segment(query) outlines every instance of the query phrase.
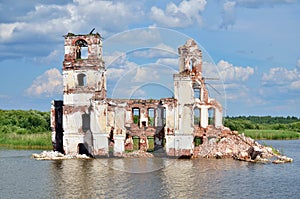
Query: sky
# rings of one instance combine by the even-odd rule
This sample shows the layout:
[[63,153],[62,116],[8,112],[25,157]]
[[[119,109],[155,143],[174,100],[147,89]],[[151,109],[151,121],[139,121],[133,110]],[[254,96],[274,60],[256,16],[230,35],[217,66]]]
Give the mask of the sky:
[[178,72],[178,47],[184,44],[188,38],[194,39],[203,53],[203,73],[207,80],[207,86],[211,95],[222,103],[225,116],[253,115],[292,116],[300,117],[300,0],[180,0],[172,1],[150,0],[95,1],[89,0],[15,0],[13,4],[9,1],[0,0],[0,66],[2,75],[0,79],[0,109],[13,109],[49,111],[52,99],[62,99],[62,65],[64,53],[64,36],[69,32],[77,34],[88,34],[93,28],[103,36],[103,57],[106,67],[108,97],[117,98],[157,98],[173,96],[173,74]]

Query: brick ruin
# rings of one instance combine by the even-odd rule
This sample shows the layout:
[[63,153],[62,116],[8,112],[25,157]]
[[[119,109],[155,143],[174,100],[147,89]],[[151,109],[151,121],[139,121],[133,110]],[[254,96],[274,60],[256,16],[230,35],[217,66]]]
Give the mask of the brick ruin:
[[[168,98],[143,100],[139,99],[109,99],[106,95],[106,70],[102,55],[102,39],[99,33],[83,35],[68,33],[65,37],[65,54],[63,64],[63,101],[53,101],[51,108],[51,121],[53,150],[68,154],[76,153],[83,154],[88,154],[94,157],[101,156],[109,156],[112,152],[113,156],[123,156],[127,151],[141,150],[148,151],[163,150],[167,156],[191,156],[202,141],[208,128],[222,129],[222,107],[218,101],[209,97],[202,71],[202,53],[193,39],[189,39],[183,46],[178,48],[179,57],[179,72],[173,75],[174,87],[174,97]],[[213,117],[209,117],[209,111],[213,113]]]

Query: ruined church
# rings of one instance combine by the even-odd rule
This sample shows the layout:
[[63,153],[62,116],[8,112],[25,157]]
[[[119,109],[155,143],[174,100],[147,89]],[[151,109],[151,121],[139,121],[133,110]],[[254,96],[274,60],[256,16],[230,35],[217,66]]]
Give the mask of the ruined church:
[[[65,154],[80,153],[88,154],[94,157],[102,156],[107,157],[111,155],[120,156],[128,152],[136,150],[142,150],[151,152],[157,150],[163,150],[167,156],[192,156],[197,146],[201,144],[201,140],[205,134],[207,128],[212,126],[217,129],[222,128],[222,106],[217,100],[210,98],[202,72],[202,51],[198,47],[194,40],[190,39],[182,46],[178,48],[179,59],[178,63],[179,67],[178,73],[173,74],[174,90],[174,97],[157,99],[113,99],[107,98],[106,71],[102,49],[102,39],[99,33],[92,33],[84,35],[77,35],[69,32],[65,37],[64,47],[65,51],[62,70],[63,80],[63,100],[52,101],[51,110],[51,121],[53,149]],[[213,113],[210,118],[209,111]]]

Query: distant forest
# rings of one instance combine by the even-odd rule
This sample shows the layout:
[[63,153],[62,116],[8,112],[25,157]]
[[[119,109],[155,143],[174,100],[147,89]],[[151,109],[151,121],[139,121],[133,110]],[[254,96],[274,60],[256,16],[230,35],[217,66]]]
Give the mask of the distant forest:
[[51,130],[50,127],[50,112],[43,112],[35,110],[27,110],[29,111],[21,110],[0,110],[0,133],[3,134],[9,133],[24,134],[30,134],[44,132],[48,132]]
[[224,120],[224,126],[228,127],[232,130],[243,131],[246,129],[259,129],[264,130],[262,129],[283,130],[291,130],[295,131],[300,132],[300,118],[299,118],[292,116],[283,117],[261,116],[239,116],[235,117],[225,117]]

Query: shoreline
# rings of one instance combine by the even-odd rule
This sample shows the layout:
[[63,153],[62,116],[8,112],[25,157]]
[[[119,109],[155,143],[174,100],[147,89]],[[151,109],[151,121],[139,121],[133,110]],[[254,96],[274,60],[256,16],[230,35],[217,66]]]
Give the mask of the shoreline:
[[[52,145],[21,145],[5,144],[0,144],[0,146],[1,148],[14,149],[32,150],[36,150],[34,149],[41,150],[52,150]],[[295,138],[279,139],[267,139],[261,138],[263,139],[254,139],[255,141],[268,140],[284,141],[291,140],[299,140],[300,138]],[[249,137],[248,135],[247,137]]]

